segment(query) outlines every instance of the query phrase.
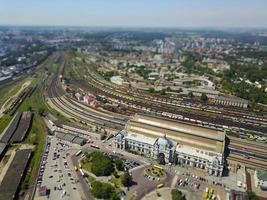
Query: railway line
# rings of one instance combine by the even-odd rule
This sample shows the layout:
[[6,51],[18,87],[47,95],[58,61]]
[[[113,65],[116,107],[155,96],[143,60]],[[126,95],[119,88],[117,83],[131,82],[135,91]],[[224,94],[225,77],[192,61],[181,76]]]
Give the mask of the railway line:
[[208,116],[197,113],[187,112],[183,110],[179,110],[173,107],[169,107],[167,104],[164,106],[157,102],[153,102],[146,100],[142,100],[138,99],[134,100],[133,98],[125,98],[119,95],[111,94],[113,93],[108,93],[106,90],[97,88],[96,86],[91,83],[89,83],[87,87],[88,90],[94,94],[97,94],[103,96],[101,97],[117,99],[119,101],[129,102],[127,103],[130,104],[138,106],[136,107],[148,108],[148,107],[152,110],[154,110],[158,112],[166,112],[172,114],[179,115],[183,116],[183,119],[192,119],[196,121],[198,120],[198,121],[210,123],[214,125],[215,126],[219,126],[222,128],[223,126],[234,127],[239,127],[245,129],[262,132],[267,132],[267,128],[266,127],[262,127],[246,124],[240,123],[236,121],[232,121],[228,119],[225,119],[219,116],[215,117]]
[[237,153],[232,153],[228,156],[227,160],[229,161],[233,161],[244,164],[246,167],[255,169],[256,168],[266,169],[267,171],[267,164],[266,160],[262,160],[251,158],[241,155]]
[[[250,122],[256,122],[260,124],[258,125],[262,125],[266,126],[267,124],[267,119],[263,117],[265,116],[263,114],[259,115],[253,114],[254,115],[249,114],[246,112],[237,111],[235,108],[231,108],[227,109],[227,107],[222,109],[223,108],[217,108],[217,106],[205,105],[204,108],[201,104],[197,105],[195,104],[191,106],[188,106],[188,101],[184,103],[184,98],[180,97],[179,100],[180,103],[171,103],[169,104],[178,108],[185,108],[204,111],[208,114],[208,113],[213,114],[215,113],[223,115],[226,118],[236,118],[235,120],[237,120],[237,118],[243,118],[242,120],[244,120]],[[105,80],[101,81],[101,78],[97,79],[98,75],[94,74],[93,75],[89,73],[90,80],[96,84],[100,85],[103,88],[108,88],[114,91],[118,91],[122,93],[126,92],[126,94],[129,94],[136,98],[136,96],[141,97],[142,97],[147,100],[151,100],[151,94],[147,94],[147,93],[142,91],[142,93],[138,92],[133,92],[128,90],[122,89],[119,87],[112,86],[111,84],[106,84]],[[168,99],[164,97],[159,97],[155,98],[152,96],[155,99],[153,100],[157,99],[157,103],[163,103],[165,107],[167,102],[167,107],[168,105],[169,99]],[[211,109],[206,109],[208,107]],[[229,110],[232,109],[234,110]]]
[[108,118],[113,118],[114,120],[118,120],[122,122],[128,121],[130,118],[126,116],[121,115],[109,112],[105,111],[107,110],[101,109],[102,110],[92,108],[85,105],[73,98],[68,96],[62,96],[62,99],[67,103],[71,105],[73,105],[79,109],[83,109],[87,111],[88,112],[94,113],[96,115],[102,115]]
[[[211,126],[219,130],[223,130],[224,126],[232,126],[246,128],[261,131],[265,130],[264,127],[260,127],[248,125],[243,125],[238,122],[233,121],[220,117],[216,118],[209,116],[205,116],[198,113],[194,113],[179,109],[175,109],[174,107],[167,104],[165,105],[152,99],[130,97],[129,95],[121,94],[116,92],[112,92],[103,85],[101,89],[92,81],[87,84],[85,88],[98,97],[106,100],[111,103],[116,102],[127,108],[127,112],[133,114],[142,112],[146,113],[149,107],[149,112],[160,116],[164,113],[171,114],[171,119],[175,115],[177,120],[186,121],[208,127]],[[57,78],[58,71],[52,79],[52,81],[48,90],[48,94],[52,103],[61,111],[73,119],[88,124],[93,124],[104,128],[108,128],[115,131],[122,130],[124,127],[129,117],[121,114],[109,112],[109,111],[90,108],[77,100],[66,93],[60,85]],[[262,167],[267,168],[266,164],[267,158],[266,153],[267,147],[262,147],[256,144],[242,142],[231,136],[230,137],[231,142],[228,147],[230,151],[230,154],[227,159],[232,160],[241,161],[245,164],[254,167]],[[84,87],[81,82],[77,81],[77,86],[83,89]]]
[[248,150],[250,150],[257,153],[266,154],[267,150],[267,146],[263,144],[262,145],[260,144],[256,144],[252,142],[244,141],[239,140],[233,137],[230,138],[230,142],[229,146],[233,147],[237,147],[242,148]]
[[[229,110],[224,114],[220,108],[219,112],[216,107],[212,107],[212,109],[207,109],[211,113],[208,112],[204,115],[200,113],[191,111],[192,107],[188,106],[185,106],[177,104],[171,105],[171,103],[168,103],[167,99],[161,98],[156,99],[152,96],[147,96],[145,92],[139,93],[141,92],[134,92],[127,90],[127,93],[124,93],[126,88],[122,89],[116,85],[116,87],[109,84],[105,80],[101,81],[103,79],[98,77],[97,79],[98,75],[94,74],[88,70],[88,76],[86,76],[88,83],[85,89],[89,89],[91,91],[93,86],[96,93],[92,92],[95,94],[99,94],[101,90],[103,95],[110,96],[114,95],[115,91],[117,95],[115,95],[117,99],[120,98],[124,99],[129,102],[134,100],[138,104],[142,103],[146,104],[147,102],[151,103],[148,105],[151,105],[152,101],[156,101],[155,103],[159,107],[163,107],[166,112],[176,110],[179,114],[186,115],[185,118],[196,117],[192,119],[199,120],[204,120],[205,122],[212,123],[214,120],[214,124],[219,124],[223,126],[238,127],[245,129],[256,131],[265,132],[267,131],[267,126],[265,117],[260,116],[248,116],[254,119],[253,121],[247,119],[246,113],[239,114],[239,118],[240,117],[246,116],[244,119],[241,120],[237,118],[229,117]],[[85,85],[79,84],[79,87],[83,87]],[[256,124],[255,120],[260,120]],[[217,115],[213,116],[215,112]],[[129,97],[130,94],[133,97]],[[188,112],[183,112],[186,110]]]
[[94,114],[84,110],[69,103],[61,98],[64,96],[64,91],[60,90],[58,86],[57,76],[59,69],[57,71],[52,78],[51,84],[50,85],[47,90],[48,95],[50,98],[51,103],[52,103],[60,110],[75,120],[104,127],[106,128],[107,127],[114,130],[120,130],[124,128],[124,124],[115,120],[112,120],[106,117],[100,116],[98,116],[95,112]]

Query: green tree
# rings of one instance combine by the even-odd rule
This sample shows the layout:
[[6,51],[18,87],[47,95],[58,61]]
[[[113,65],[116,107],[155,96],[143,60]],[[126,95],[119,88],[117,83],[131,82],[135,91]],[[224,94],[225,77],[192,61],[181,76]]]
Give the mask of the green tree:
[[109,157],[100,152],[94,152],[88,155],[92,163],[92,168],[91,166],[92,173],[93,173],[97,176],[109,176],[114,171],[113,160]]
[[118,195],[116,194],[115,189],[112,185],[98,181],[95,181],[91,183],[92,191],[93,196],[99,199],[111,199],[113,200],[118,199]]
[[179,93],[183,92],[183,90],[184,89],[180,88],[176,91]]
[[124,168],[123,161],[119,159],[116,159],[114,162],[117,169],[117,170],[122,171],[123,171]]
[[206,94],[204,93],[202,93],[201,97],[201,101],[206,102],[208,101],[208,98]]
[[172,200],[183,200],[186,199],[182,196],[182,192],[177,189],[172,189],[171,192]]
[[130,172],[126,172],[122,175],[121,179],[121,183],[126,187],[127,187],[131,186],[132,182],[132,178],[130,174],[128,173]]
[[150,87],[149,90],[150,93],[154,93],[155,91],[156,90],[152,87]]
[[45,114],[45,108],[44,107],[40,107],[38,110],[38,114],[41,116],[44,116]]
[[258,198],[256,194],[255,193],[255,192],[248,190],[250,191],[247,191],[248,196],[249,200],[258,200]]
[[166,89],[162,89],[160,92],[160,95],[166,95]]

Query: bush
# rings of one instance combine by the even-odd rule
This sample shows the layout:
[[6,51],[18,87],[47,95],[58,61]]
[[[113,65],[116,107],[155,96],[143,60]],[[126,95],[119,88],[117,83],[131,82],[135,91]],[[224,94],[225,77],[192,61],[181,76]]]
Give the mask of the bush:
[[208,100],[208,98],[206,94],[204,93],[203,94],[202,92],[201,99],[203,102],[207,102]]
[[123,174],[121,180],[121,184],[122,182],[123,186],[127,187],[131,186],[132,182],[132,178],[130,174],[127,172]]
[[115,193],[115,188],[111,185],[107,183],[103,183],[99,181],[93,181],[91,185],[92,189],[92,193],[94,196],[95,197],[99,199],[110,199],[115,200],[119,199],[119,198],[116,192]]
[[256,194],[255,193],[255,192],[249,190],[248,192],[247,190],[247,192],[249,199],[250,200],[258,200],[258,198]]
[[182,192],[176,189],[172,189],[171,192],[172,200],[184,200],[183,195],[182,197]]
[[117,169],[117,170],[122,171],[123,171],[124,167],[122,160],[118,159],[117,158],[114,162]]

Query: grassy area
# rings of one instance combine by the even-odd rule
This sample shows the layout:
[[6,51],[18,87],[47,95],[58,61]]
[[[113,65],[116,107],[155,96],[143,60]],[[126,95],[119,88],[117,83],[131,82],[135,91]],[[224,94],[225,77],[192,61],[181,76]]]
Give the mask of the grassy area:
[[92,162],[81,162],[82,168],[89,172],[91,172]]
[[2,161],[4,165],[7,163],[11,155],[6,155],[4,156]]
[[35,145],[34,153],[30,162],[29,169],[24,180],[22,185],[22,189],[26,189],[30,186],[28,185],[33,182],[38,169],[42,154],[45,144],[45,126],[42,120],[39,116],[34,116],[31,130],[25,141],[25,143],[31,144]]
[[70,119],[69,119],[62,114],[56,110],[52,108],[47,104],[45,102],[46,109],[46,113],[49,113],[56,117],[58,120],[64,123],[66,123],[70,122]]
[[14,95],[20,90],[22,85],[25,81],[26,80],[21,80],[23,81],[19,81],[17,82],[13,81],[0,87],[0,97],[1,95],[0,102],[0,108],[8,99],[8,98]]
[[87,178],[90,183],[94,182],[95,180],[95,178],[89,175],[87,175]]
[[0,135],[7,126],[11,120],[13,118],[9,115],[4,115],[0,120]]
[[122,176],[117,175],[119,176],[116,177],[114,176],[113,175],[109,181],[115,185],[116,187],[119,186],[123,186],[122,183],[121,178],[122,180]]

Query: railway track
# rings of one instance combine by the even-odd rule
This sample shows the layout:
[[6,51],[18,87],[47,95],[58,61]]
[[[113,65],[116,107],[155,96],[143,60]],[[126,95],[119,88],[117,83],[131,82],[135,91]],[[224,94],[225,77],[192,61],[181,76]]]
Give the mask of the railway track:
[[64,113],[71,117],[74,120],[95,125],[105,128],[109,128],[113,130],[121,130],[124,128],[124,124],[119,124],[120,122],[107,119],[102,116],[97,116],[97,114],[92,114],[83,110],[80,108],[75,108],[75,106],[71,105],[62,99],[63,95],[64,97],[64,93],[61,89],[58,90],[58,86],[57,75],[59,70],[59,68],[53,77],[50,86],[47,91],[48,95],[49,96],[52,103],[60,110]]
[[[239,118],[243,118],[241,119],[246,120],[249,122],[254,122],[261,123],[266,126],[267,119],[265,119],[263,113],[262,115],[258,115],[252,114],[254,115],[249,114],[246,112],[241,112],[233,108],[235,110],[233,111],[229,109],[225,111],[223,110],[226,108],[220,108],[220,109],[215,106],[214,106],[210,108],[213,111],[217,111],[220,115],[224,115],[225,118],[230,117],[228,116]],[[100,85],[103,88],[108,88],[112,90],[122,92],[120,93],[126,92],[122,89],[119,88],[121,87],[112,87],[109,83],[107,86],[106,82],[96,79],[97,75],[93,75],[89,73],[90,80],[96,84]],[[128,90],[126,94],[130,94],[134,96],[132,97],[139,96],[139,99],[141,95],[144,99],[151,99],[151,94],[147,94],[146,92],[142,92],[141,94],[129,91]],[[169,99],[162,97],[157,97],[163,102],[165,101],[166,103]],[[177,103],[177,108],[182,106],[178,104]],[[196,107],[192,107],[192,109],[198,108]],[[207,109],[205,112],[209,113]],[[184,101],[183,97],[181,102]],[[164,103],[164,107],[165,106],[167,105]],[[186,103],[184,102],[183,102],[184,104]],[[211,106],[209,105],[208,105],[209,107]]]
[[[267,126],[264,124],[254,124],[250,122],[246,123],[243,121],[239,122],[238,119],[228,119],[227,116],[221,117],[224,114],[220,114],[216,116],[212,116],[212,115],[207,113],[206,115],[201,114],[196,112],[192,112],[185,108],[181,108],[169,105],[161,102],[154,103],[157,105],[156,110],[163,112],[169,112],[173,114],[183,115],[186,118],[191,118],[195,120],[200,120],[202,121],[222,125],[220,126],[238,127],[249,130],[257,131],[262,132],[267,132]],[[130,103],[134,103],[147,108],[147,104],[152,109],[151,105],[155,102],[148,101],[152,99],[150,97],[146,97],[143,92],[136,96],[129,98],[121,97],[126,95],[128,96],[132,94],[129,90],[127,94],[123,94],[119,87],[112,87],[111,84],[107,84],[97,79],[97,75],[93,76],[88,70],[89,74],[87,80],[89,80],[88,84],[84,85],[85,84],[79,84],[79,81],[77,81],[79,88],[89,89],[92,93],[97,94],[101,94],[105,96],[127,101]],[[116,93],[122,95],[114,95],[115,92],[107,92],[111,90],[112,91],[116,91]],[[141,96],[145,96],[141,98]]]
[[267,169],[267,162],[265,161],[255,159],[251,158],[247,158],[242,155],[234,153],[232,153],[228,156],[227,160],[229,161],[233,161],[244,164],[246,167],[255,168],[253,169],[258,168]]
[[208,122],[222,126],[235,127],[239,127],[245,129],[262,132],[267,132],[267,128],[265,127],[255,126],[247,124],[240,123],[236,121],[234,121],[220,117],[214,117],[203,115],[197,113],[193,113],[187,112],[173,108],[172,108],[167,105],[164,106],[160,104],[152,102],[150,102],[147,100],[134,100],[121,97],[117,95],[112,94],[100,89],[89,83],[87,87],[87,89],[94,94],[102,95],[103,96],[116,99],[120,101],[125,101],[131,104],[134,104],[143,107],[148,107],[154,110],[162,112],[166,112],[177,115],[181,115],[185,118],[188,118],[205,122]]

